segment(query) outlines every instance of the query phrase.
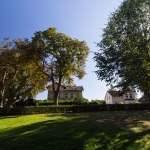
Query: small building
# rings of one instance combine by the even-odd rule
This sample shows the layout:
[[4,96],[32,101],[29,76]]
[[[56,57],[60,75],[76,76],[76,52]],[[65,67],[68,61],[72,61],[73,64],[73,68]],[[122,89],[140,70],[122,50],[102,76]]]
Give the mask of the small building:
[[[67,86],[61,85],[60,88],[59,99],[66,100],[64,99],[69,100],[70,100],[74,98],[74,96],[75,98],[77,94],[80,93],[82,94],[83,90],[84,92],[83,86],[75,86],[77,85],[71,86]],[[54,97],[52,85],[50,85],[47,87],[48,91],[48,95],[47,99],[52,100],[53,100]]]
[[120,92],[118,91],[107,91],[104,100],[105,98],[106,104],[117,104],[121,103],[126,104],[130,104],[135,102],[135,95],[136,93],[132,91],[128,92],[124,94],[120,95]]

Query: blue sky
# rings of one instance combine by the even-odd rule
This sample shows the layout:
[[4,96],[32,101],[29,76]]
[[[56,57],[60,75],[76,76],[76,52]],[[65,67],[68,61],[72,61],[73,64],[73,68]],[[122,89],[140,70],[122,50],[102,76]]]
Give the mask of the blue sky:
[[[98,51],[98,47],[93,43],[101,41],[102,28],[104,28],[107,23],[110,13],[117,9],[123,0],[0,0],[0,39],[2,42],[3,38],[10,37],[11,39],[18,38],[29,38],[29,39],[33,36],[36,31],[42,31],[48,29],[49,27],[53,27],[57,28],[57,31],[65,34],[73,38],[76,38],[80,40],[85,40],[91,51],[95,52]],[[93,53],[90,53],[87,59],[86,68],[86,73],[85,77],[81,80],[75,79],[74,83],[77,85],[82,85],[84,88],[83,96],[89,100],[96,99],[100,99],[100,100],[104,99],[105,94],[109,87],[104,81],[98,81],[96,74],[92,71],[96,71],[95,64],[96,64],[93,60]],[[47,99],[47,91],[44,92],[37,95],[37,99]]]

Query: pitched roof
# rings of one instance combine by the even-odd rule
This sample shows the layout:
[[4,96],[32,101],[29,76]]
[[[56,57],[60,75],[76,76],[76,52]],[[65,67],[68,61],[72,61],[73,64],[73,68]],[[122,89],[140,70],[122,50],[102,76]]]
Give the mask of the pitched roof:
[[72,86],[67,86],[66,89],[63,89],[67,91],[67,90],[71,91],[69,90],[73,91],[71,90],[83,91],[83,89],[84,91],[83,86],[74,86],[70,87]]
[[119,92],[117,91],[106,91],[112,96],[119,96]]
[[[79,91],[84,91],[84,90],[83,86],[75,86],[77,85],[73,86],[68,86],[62,85],[60,86],[64,88],[64,91],[70,91],[74,90]],[[46,87],[49,89],[49,87],[52,87],[52,84],[51,84]],[[56,82],[56,84],[57,84],[57,83]]]

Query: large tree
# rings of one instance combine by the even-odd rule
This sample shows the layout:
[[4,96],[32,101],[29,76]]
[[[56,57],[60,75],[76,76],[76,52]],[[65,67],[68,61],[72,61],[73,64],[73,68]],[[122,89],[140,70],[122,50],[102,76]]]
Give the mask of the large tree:
[[96,45],[100,48],[99,51],[95,53],[94,59],[96,62],[96,67],[99,69],[95,72],[100,80],[105,80],[109,84],[114,84],[118,87],[122,87],[122,89],[127,89],[127,87],[139,89],[144,92],[150,104],[150,0],[124,0],[121,4],[118,9],[111,14],[107,26],[103,29],[102,40]]
[[[6,105],[12,105],[16,99],[24,99],[31,98],[35,97],[38,92],[44,90],[46,86],[46,77],[38,70],[37,66],[34,62],[30,60],[26,54],[26,50],[29,49],[29,41],[27,40],[20,40],[22,39],[12,40],[6,39],[1,43],[0,50],[0,75],[1,73],[0,80],[0,105],[2,108],[2,103],[4,100]],[[42,65],[40,62],[37,64]],[[7,104],[5,100],[7,99]]]
[[49,28],[48,30],[41,32],[43,31],[36,32],[33,38],[32,39],[32,47],[30,51],[29,51],[31,58],[34,58],[35,62],[43,62],[43,67],[39,66],[39,70],[44,72],[42,73],[47,76],[48,82],[52,84],[53,88],[54,96],[54,104],[58,106],[58,97],[60,90],[60,86],[63,82],[69,84],[73,81],[73,76],[77,76],[80,80],[85,74],[85,67],[86,59],[89,53],[89,49],[85,41],[80,41],[76,39],[73,39],[66,35],[62,33],[57,32],[55,28]]

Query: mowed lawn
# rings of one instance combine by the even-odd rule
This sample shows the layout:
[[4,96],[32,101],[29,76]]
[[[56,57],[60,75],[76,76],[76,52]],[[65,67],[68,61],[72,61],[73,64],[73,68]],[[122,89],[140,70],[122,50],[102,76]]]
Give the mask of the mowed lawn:
[[24,116],[0,116],[0,150],[119,150],[150,150],[150,111],[101,111],[103,112],[83,113],[51,114],[26,115]]

